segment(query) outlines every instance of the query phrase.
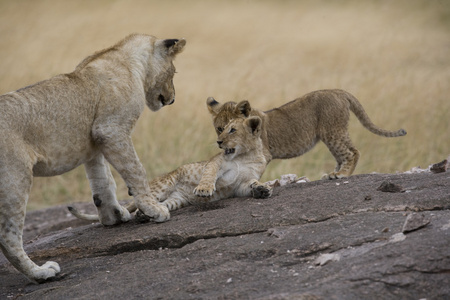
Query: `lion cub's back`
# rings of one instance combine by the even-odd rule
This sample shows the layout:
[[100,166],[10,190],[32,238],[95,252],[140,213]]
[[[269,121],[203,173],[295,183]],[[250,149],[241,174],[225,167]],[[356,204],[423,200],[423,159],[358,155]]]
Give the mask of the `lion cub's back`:
[[279,107],[265,112],[266,116],[265,121],[265,129],[267,133],[270,151],[274,158],[292,158],[303,154],[310,150],[321,138],[324,135],[347,130],[350,112],[349,111],[349,103],[346,99],[347,93],[341,90],[322,90],[312,92],[285,104]]
[[[273,124],[275,120],[284,122],[284,127],[288,125],[296,130],[309,131],[313,130],[334,128],[338,125],[346,127],[350,114],[349,110],[348,93],[341,90],[319,90],[307,94],[301,97],[287,103],[277,108],[265,112],[270,118]],[[278,126],[282,126],[280,123]]]

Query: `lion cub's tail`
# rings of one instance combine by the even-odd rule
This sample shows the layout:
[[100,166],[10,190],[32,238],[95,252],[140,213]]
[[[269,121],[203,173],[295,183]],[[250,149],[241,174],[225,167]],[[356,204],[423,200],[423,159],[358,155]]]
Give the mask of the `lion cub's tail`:
[[99,216],[95,214],[88,214],[82,213],[77,209],[75,207],[69,206],[67,208],[72,215],[80,219],[90,221],[99,221]]
[[[96,214],[86,214],[79,211],[79,210],[72,206],[68,206],[67,208],[72,215],[80,219],[88,221],[100,221],[99,218],[100,217]],[[134,201],[130,203],[126,208],[130,213],[132,213],[137,210],[137,208],[134,202]]]
[[357,99],[352,95],[348,93],[347,98],[350,104],[350,109],[356,116],[363,126],[371,132],[378,135],[386,137],[397,137],[406,135],[408,133],[404,129],[400,129],[396,131],[391,131],[383,129],[375,125],[370,119],[363,107]]

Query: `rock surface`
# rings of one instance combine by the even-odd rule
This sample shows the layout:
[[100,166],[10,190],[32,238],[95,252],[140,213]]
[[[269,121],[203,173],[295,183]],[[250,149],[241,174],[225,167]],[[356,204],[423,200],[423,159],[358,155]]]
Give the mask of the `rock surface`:
[[[30,284],[0,253],[0,299],[283,299],[442,299],[450,297],[450,172],[434,173],[427,172],[418,174],[382,174],[356,175],[344,180],[298,183],[275,188],[272,198],[264,200],[245,198],[228,199],[202,206],[192,206],[173,212],[171,220],[163,224],[131,222],[117,226],[106,227],[77,220],[68,214],[64,205],[27,214],[24,236],[26,251],[34,261],[41,264],[48,260],[57,261],[63,270],[55,280],[39,285]],[[402,187],[404,191],[395,193],[376,190],[385,181]],[[94,205],[89,204],[74,204],[79,208],[93,211]]]

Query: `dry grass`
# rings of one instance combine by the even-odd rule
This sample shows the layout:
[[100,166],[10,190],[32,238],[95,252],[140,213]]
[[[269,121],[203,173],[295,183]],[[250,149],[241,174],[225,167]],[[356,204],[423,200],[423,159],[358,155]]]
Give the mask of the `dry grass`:
[[[405,128],[409,133],[405,138],[389,139],[373,135],[352,118],[350,128],[352,139],[363,155],[355,173],[393,172],[438,161],[450,154],[450,59],[450,4],[445,1],[180,1],[0,1],[0,93],[4,93],[60,73],[69,72],[86,56],[110,45],[132,32],[148,33],[165,38],[185,37],[188,42],[186,50],[176,61],[178,72],[175,79],[177,103],[156,113],[146,111],[139,121],[133,137],[137,151],[147,170],[149,178],[171,170],[184,163],[206,159],[216,152],[214,133],[205,104],[208,95],[222,101],[249,99],[256,108],[268,109],[280,105],[310,91],[323,88],[343,88],[358,97],[375,123],[387,129]],[[90,199],[90,189],[81,167],[62,176],[35,179],[29,209],[50,205]],[[285,173],[294,173],[316,179],[334,167],[334,160],[325,147],[322,143],[301,158],[272,162],[264,175],[264,179],[271,179]],[[117,175],[119,198],[126,198],[126,188]]]

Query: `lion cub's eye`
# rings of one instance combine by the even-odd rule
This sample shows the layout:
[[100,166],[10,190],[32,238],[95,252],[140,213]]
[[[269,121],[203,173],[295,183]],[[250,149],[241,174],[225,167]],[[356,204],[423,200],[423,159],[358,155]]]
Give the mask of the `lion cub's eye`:
[[237,131],[236,130],[235,128],[231,128],[229,131],[229,134],[231,134]]
[[223,131],[223,128],[221,127],[217,127],[217,131],[220,133],[224,132]]

